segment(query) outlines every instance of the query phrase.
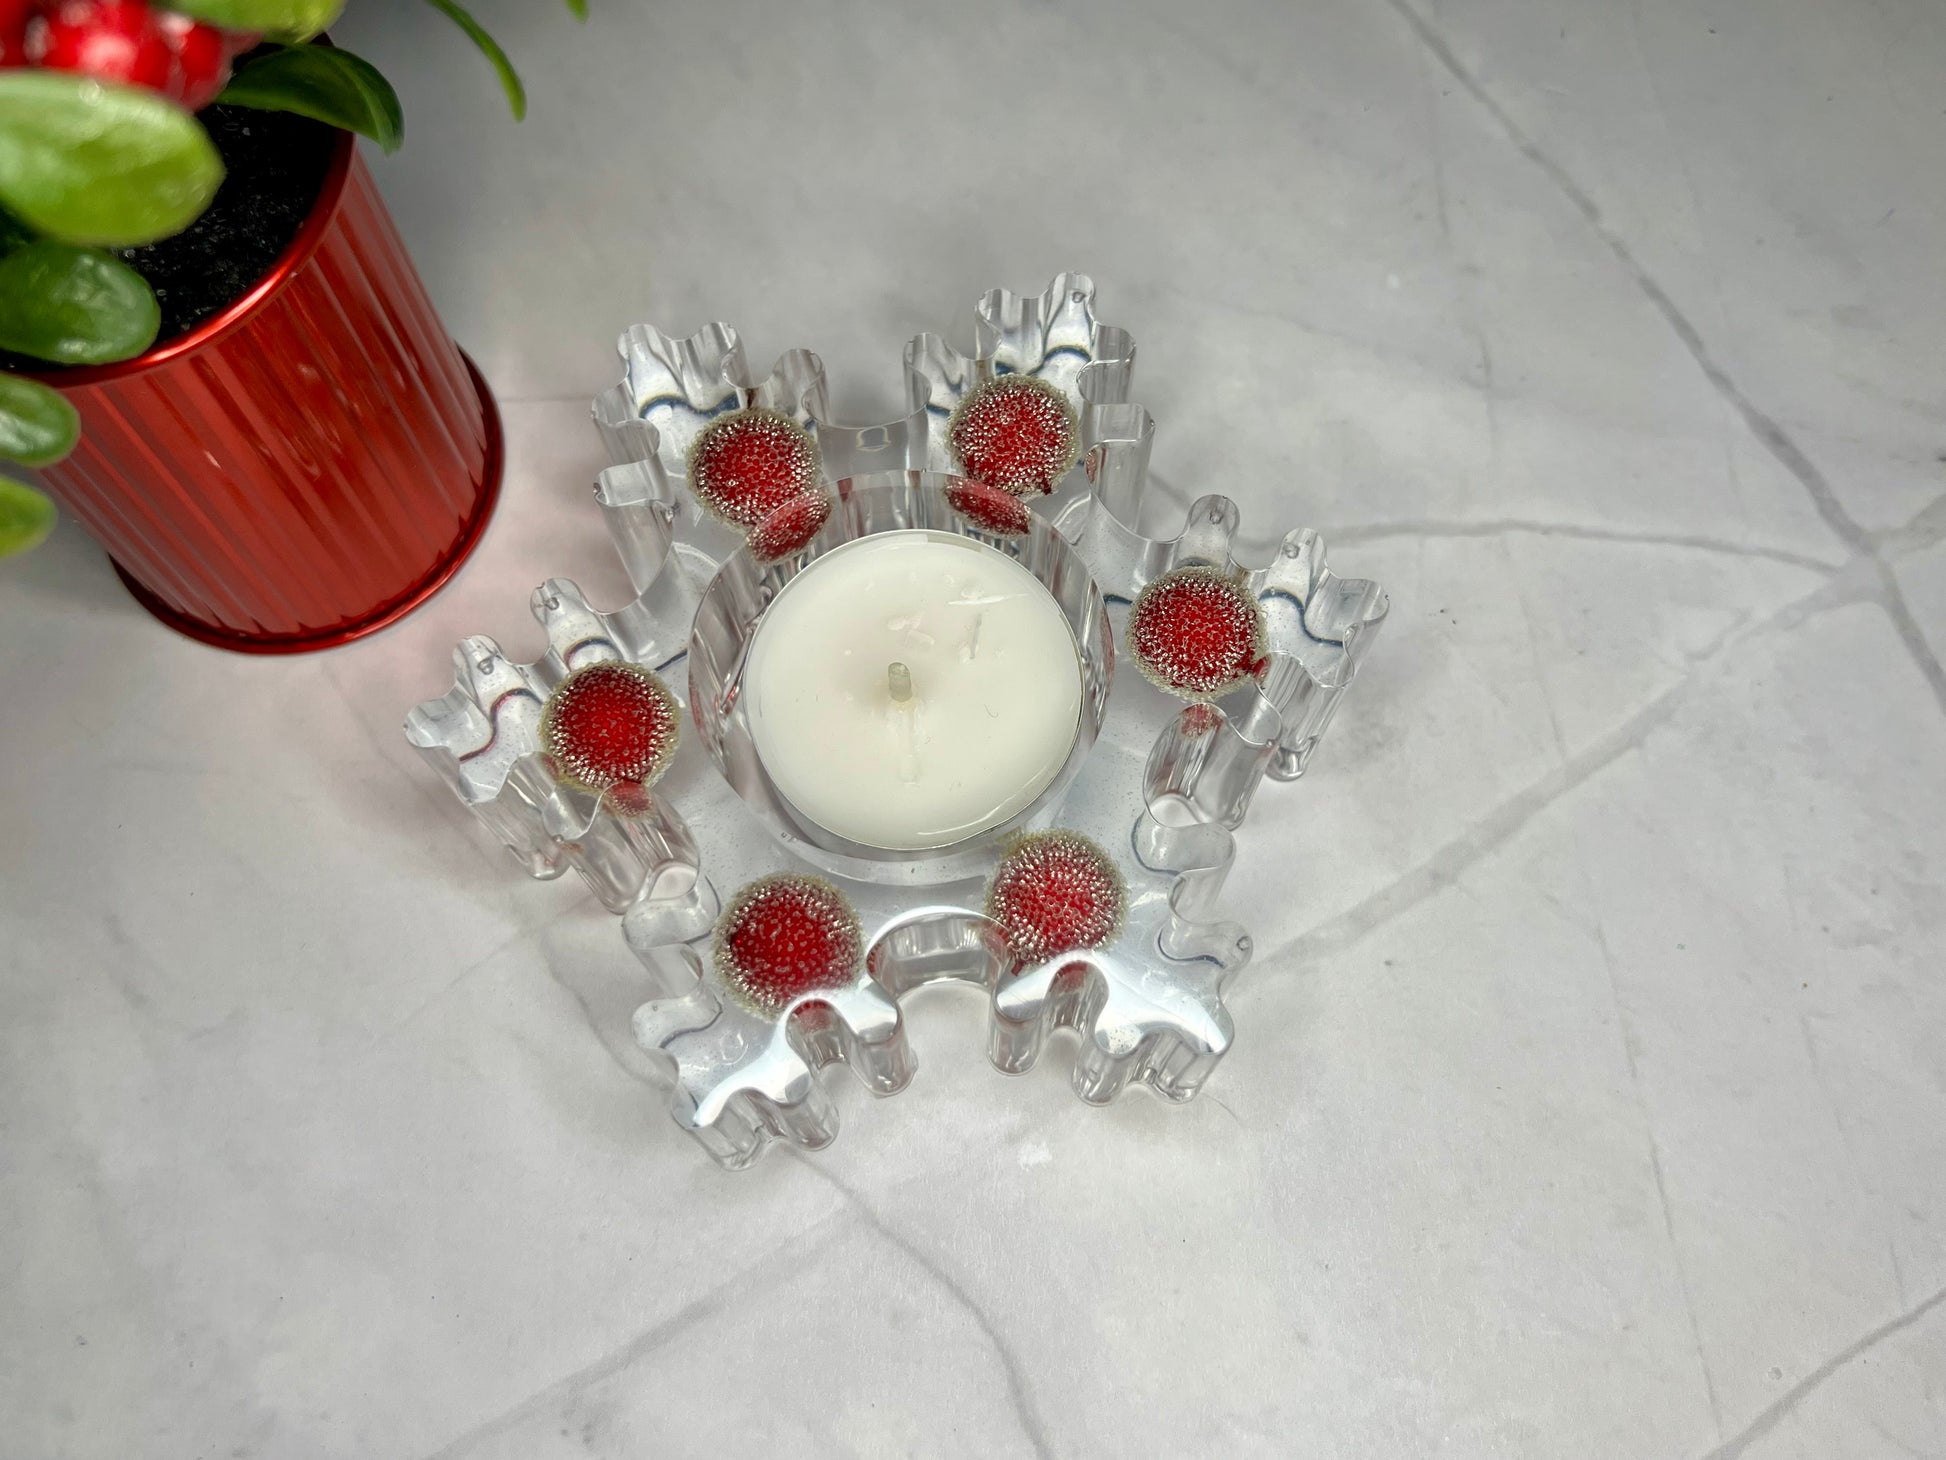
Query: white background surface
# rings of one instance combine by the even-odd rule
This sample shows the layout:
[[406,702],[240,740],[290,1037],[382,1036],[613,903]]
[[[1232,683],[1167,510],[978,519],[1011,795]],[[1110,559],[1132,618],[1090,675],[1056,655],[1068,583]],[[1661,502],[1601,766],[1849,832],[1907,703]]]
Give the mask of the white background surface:
[[[1932,0],[1541,0],[885,5],[594,2],[585,29],[543,3],[480,6],[526,70],[534,114],[514,127],[478,59],[424,7],[357,0],[339,35],[395,78],[410,113],[407,151],[375,165],[436,299],[498,389],[512,451],[504,506],[463,579],[401,627],[341,653],[263,662],[193,646],[145,619],[77,531],[0,570],[0,1452],[9,1457],[1095,1456],[1858,1458],[1946,1452],[1946,435],[1939,364],[1946,333],[1946,17]],[[920,328],[965,330],[981,289],[1037,289],[1060,267],[1094,273],[1104,316],[1141,342],[1136,394],[1159,418],[1156,468],[1180,495],[1226,491],[1261,544],[1302,523],[1327,530],[1337,566],[1392,590],[1392,622],[1306,781],[1262,795],[1229,894],[1260,952],[1234,999],[1239,1045],[1192,1107],[1075,1102],[1058,1051],[1019,1081],[985,1067],[978,1002],[939,994],[908,1011],[924,1068],[900,1098],[872,1103],[840,1074],[847,1130],[831,1151],[726,1177],[680,1135],[614,1052],[641,984],[612,922],[573,881],[528,884],[408,752],[399,718],[446,683],[452,641],[485,631],[523,658],[541,647],[526,592],[558,573],[612,605],[625,587],[586,492],[601,455],[586,412],[627,322],[736,322],[759,363],[799,343],[822,352],[850,415],[890,414],[902,341]]]

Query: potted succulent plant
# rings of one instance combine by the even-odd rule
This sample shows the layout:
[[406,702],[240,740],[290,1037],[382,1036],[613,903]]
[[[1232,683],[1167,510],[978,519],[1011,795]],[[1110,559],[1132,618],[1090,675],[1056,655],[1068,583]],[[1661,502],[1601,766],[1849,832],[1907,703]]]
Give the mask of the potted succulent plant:
[[[392,621],[439,588],[478,540],[498,490],[499,423],[489,391],[441,326],[355,147],[357,133],[392,151],[403,139],[399,98],[372,65],[321,38],[344,0],[0,0],[0,458],[40,470],[42,484],[101,541],[139,601],[174,627],[208,641],[254,652],[288,652],[336,644]],[[0,555],[32,546],[53,526],[54,505],[26,482],[0,474]],[[517,118],[525,97],[508,57],[455,0],[432,0],[493,62]]]

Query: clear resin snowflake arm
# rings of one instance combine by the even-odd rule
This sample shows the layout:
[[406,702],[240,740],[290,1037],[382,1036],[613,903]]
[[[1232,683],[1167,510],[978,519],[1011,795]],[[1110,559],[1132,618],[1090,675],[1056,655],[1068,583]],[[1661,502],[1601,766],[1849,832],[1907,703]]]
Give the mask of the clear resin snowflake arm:
[[1063,272],[1038,294],[1023,295],[1001,288],[988,291],[975,306],[975,353],[965,356],[939,335],[927,333],[913,338],[905,348],[904,361],[909,382],[916,378],[928,429],[922,465],[936,472],[961,472],[964,467],[949,442],[947,425],[970,391],[1009,374],[1030,377],[1060,392],[1082,419],[1084,447],[1089,409],[1126,402],[1135,359],[1135,343],[1125,330],[1099,322],[1094,311],[1095,284],[1087,275]]
[[[663,1064],[671,1079],[670,1114],[720,1164],[732,1170],[749,1165],[775,1139],[813,1150],[831,1143],[839,1129],[835,1104],[817,1077],[827,1065],[846,1064],[874,1095],[891,1095],[906,1087],[916,1066],[897,1003],[871,975],[857,936],[826,971],[774,964],[751,979],[751,960],[726,956],[725,938],[751,893],[775,892],[812,879],[772,874],[748,883],[728,910],[712,907],[710,920],[700,924],[686,900],[640,899],[624,919],[624,936],[666,994],[638,1008],[632,1023],[638,1046]],[[837,889],[818,881],[820,891],[843,900]]]
[[774,411],[803,427],[817,441],[825,481],[869,471],[920,466],[925,460],[927,380],[908,365],[904,377],[906,412],[894,421],[860,426],[837,421],[830,411],[823,363],[806,348],[788,351],[761,380],[750,371],[737,331],[718,321],[680,340],[645,324],[631,327],[617,342],[624,368],[622,380],[595,398],[592,415],[614,465],[652,461],[669,481],[687,483],[689,451],[706,425],[732,412],[752,408]]
[[679,463],[698,430],[712,418],[748,406],[766,407],[807,425],[829,416],[823,363],[808,349],[795,349],[780,357],[768,375],[759,379],[750,370],[737,331],[718,321],[681,340],[647,325],[632,326],[617,343],[625,367],[622,381],[597,397],[593,414],[615,463],[661,457],[667,466]]
[[837,1107],[817,1076],[827,1065],[847,1064],[873,1094],[891,1095],[906,1087],[916,1067],[896,1001],[863,973],[850,985],[800,1000],[782,1014],[768,1016],[754,1012],[712,985],[705,973],[706,947],[651,948],[648,961],[678,959],[687,965],[693,984],[686,994],[645,1004],[634,1014],[634,1035],[642,1049],[663,1061],[671,1079],[670,1110],[673,1120],[727,1170],[747,1167],[776,1139],[810,1150],[829,1145],[838,1133]]
[[406,738],[533,877],[553,878],[572,868],[611,911],[620,912],[645,889],[666,894],[692,883],[700,859],[694,837],[664,789],[626,807],[563,780],[540,752],[542,711],[552,690],[575,670],[612,659],[659,669],[655,656],[666,640],[637,601],[632,612],[612,616],[593,611],[572,582],[554,579],[534,592],[532,608],[548,634],[548,650],[540,659],[523,665],[509,659],[493,639],[478,635],[459,644],[454,655],[454,689],[416,707],[405,717]]
[[1170,538],[1149,538],[1138,531],[1148,458],[1146,413],[1114,422],[1140,431],[1139,436],[1096,439],[1087,458],[1091,473],[1107,480],[1105,488],[1074,498],[1059,509],[1055,526],[1077,547],[1110,601],[1132,602],[1144,586],[1179,568],[1205,566],[1244,582],[1262,614],[1270,661],[1254,693],[1262,705],[1227,698],[1223,707],[1250,736],[1275,741],[1265,767],[1272,779],[1293,780],[1301,775],[1390,610],[1387,595],[1371,580],[1341,578],[1327,566],[1324,542],[1315,531],[1300,528],[1287,535],[1269,564],[1251,569],[1239,563],[1232,549],[1241,514],[1233,501],[1217,494],[1200,498],[1188,509],[1182,531]]

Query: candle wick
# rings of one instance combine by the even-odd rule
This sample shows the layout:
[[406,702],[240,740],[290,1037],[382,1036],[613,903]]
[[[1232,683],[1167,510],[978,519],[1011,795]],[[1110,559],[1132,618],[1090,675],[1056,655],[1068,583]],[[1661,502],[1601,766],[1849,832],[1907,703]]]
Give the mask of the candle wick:
[[971,633],[968,640],[962,647],[960,657],[962,662],[972,662],[978,655],[979,643],[985,615],[983,611],[975,615]]
[[921,774],[918,756],[917,731],[918,727],[911,672],[904,662],[894,661],[888,665],[887,678],[888,686],[895,714],[894,721],[904,742],[904,753],[900,758],[899,771],[901,782],[909,784],[919,782]]

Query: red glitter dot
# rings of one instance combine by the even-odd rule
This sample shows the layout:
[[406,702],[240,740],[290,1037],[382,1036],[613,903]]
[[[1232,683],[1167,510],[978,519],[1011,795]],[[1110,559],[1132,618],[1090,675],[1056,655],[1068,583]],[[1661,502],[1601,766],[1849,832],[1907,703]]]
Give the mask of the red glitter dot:
[[945,487],[946,499],[960,514],[985,531],[1001,536],[1025,535],[1032,527],[1032,512],[1020,498],[1001,488],[971,480],[958,480]]
[[1006,850],[987,888],[986,915],[998,926],[1013,953],[1016,968],[1037,964],[1062,953],[1102,947],[1113,939],[1121,927],[1125,906],[1123,879],[1104,851],[1090,839],[1064,829],[1018,837]]
[[541,748],[561,778],[597,793],[628,782],[642,792],[664,773],[679,741],[679,708],[672,694],[653,673],[637,665],[605,661],[576,671],[557,685],[546,702],[540,728]]
[[816,535],[832,514],[833,499],[829,493],[819,490],[801,492],[773,510],[748,531],[747,541],[750,551],[761,562],[770,562],[800,550]]
[[1224,717],[1221,711],[1208,703],[1196,702],[1185,707],[1178,718],[1178,725],[1185,738],[1200,739],[1214,733],[1223,723]]
[[1263,624],[1259,606],[1240,581],[1208,567],[1188,567],[1171,571],[1147,585],[1137,597],[1128,616],[1126,642],[1145,675],[1166,691],[1191,699],[1211,699],[1262,673],[1266,665]]
[[775,411],[752,406],[717,419],[700,431],[689,452],[688,470],[691,488],[710,513],[739,528],[750,529],[793,497],[815,488],[818,480],[818,454],[815,442],[795,421]]
[[716,927],[712,956],[715,971],[727,987],[761,1013],[776,1014],[806,994],[844,987],[854,980],[863,950],[860,922],[843,894],[823,879],[803,875],[779,874],[757,880],[740,890],[726,907]]
[[648,786],[637,780],[622,780],[608,787],[603,794],[612,811],[621,816],[635,818],[646,816],[653,809],[654,797]]
[[1034,377],[1016,374],[998,377],[969,392],[960,402],[948,423],[948,439],[966,477],[1023,496],[1049,493],[1073,465],[1078,451],[1075,413],[1063,392]]

